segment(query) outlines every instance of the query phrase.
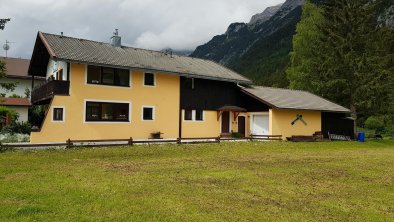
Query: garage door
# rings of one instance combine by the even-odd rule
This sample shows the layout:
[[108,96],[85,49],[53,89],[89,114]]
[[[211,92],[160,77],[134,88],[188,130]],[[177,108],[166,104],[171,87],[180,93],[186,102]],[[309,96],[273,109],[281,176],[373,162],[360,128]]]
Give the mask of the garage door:
[[269,133],[269,116],[267,115],[253,115],[252,124],[252,128],[251,130],[253,135],[268,135]]

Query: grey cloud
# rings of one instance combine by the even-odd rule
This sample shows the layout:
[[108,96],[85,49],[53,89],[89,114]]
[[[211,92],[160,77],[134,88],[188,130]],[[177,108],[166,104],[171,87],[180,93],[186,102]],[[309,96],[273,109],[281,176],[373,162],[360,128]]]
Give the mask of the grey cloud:
[[[64,32],[64,35],[100,41],[108,42],[111,35],[115,28],[119,29],[123,44],[136,47],[158,50],[169,47],[178,50],[185,49],[192,50],[197,46],[208,41],[215,35],[223,33],[231,22],[248,22],[253,14],[261,12],[267,7],[283,2],[285,0],[250,0],[246,1],[232,0],[201,0],[197,1],[183,0],[110,0],[62,0],[2,0],[0,7],[0,17],[9,17],[13,20],[6,25],[6,29],[0,32],[0,41],[3,45],[6,39],[13,42],[8,56],[30,58],[32,51],[37,31],[56,33]],[[3,49],[1,54],[5,55]]]

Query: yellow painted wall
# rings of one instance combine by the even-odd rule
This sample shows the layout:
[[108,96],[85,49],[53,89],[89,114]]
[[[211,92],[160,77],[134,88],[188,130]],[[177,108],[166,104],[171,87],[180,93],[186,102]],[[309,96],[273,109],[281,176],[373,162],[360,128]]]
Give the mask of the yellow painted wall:
[[[315,111],[291,110],[281,110],[271,109],[269,113],[270,117],[269,124],[271,135],[282,135],[284,139],[291,136],[296,135],[312,135],[316,132],[321,130],[321,112]],[[300,121],[298,121],[293,125],[290,123],[296,119],[297,115],[302,115],[307,125],[305,125]]]
[[[209,111],[205,110],[204,113],[204,121],[186,121],[184,120],[184,116],[182,116],[182,136],[183,138],[216,137],[220,135],[220,120],[217,119],[217,111]],[[183,111],[181,115],[184,115]]]
[[[165,138],[178,138],[178,133],[180,86],[180,77],[175,75],[161,74],[156,74],[156,87],[150,87],[143,86],[143,71],[131,71],[131,87],[119,87],[92,85],[86,84],[86,65],[82,64],[71,64],[70,79],[70,96],[55,96],[50,107],[59,106],[65,106],[65,122],[60,123],[52,122],[52,111],[50,109],[40,132],[33,132],[31,135],[31,143],[54,142],[65,142],[68,138],[85,140],[92,139],[125,139],[131,137],[135,139],[145,139],[149,138],[151,132],[160,131],[165,134],[161,135]],[[131,102],[131,123],[84,123],[85,115],[84,107],[85,99],[114,101],[125,102]],[[155,121],[142,121],[142,105],[155,106]]]

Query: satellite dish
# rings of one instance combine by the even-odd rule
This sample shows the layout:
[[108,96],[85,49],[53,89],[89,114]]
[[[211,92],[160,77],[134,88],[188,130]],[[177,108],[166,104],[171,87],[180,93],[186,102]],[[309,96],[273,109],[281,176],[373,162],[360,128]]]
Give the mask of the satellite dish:
[[3,45],[3,49],[7,51],[10,49],[10,45],[7,43]]
[[6,58],[8,55],[7,56],[8,50],[10,50],[10,45],[8,44],[13,43],[15,42],[11,42],[7,40],[6,39],[6,43],[3,45],[3,49],[4,49],[6,53]]

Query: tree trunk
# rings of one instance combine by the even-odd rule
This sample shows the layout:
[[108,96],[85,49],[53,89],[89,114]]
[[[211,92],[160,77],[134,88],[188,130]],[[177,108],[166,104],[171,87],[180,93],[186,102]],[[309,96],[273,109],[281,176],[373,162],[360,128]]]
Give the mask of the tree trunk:
[[357,137],[357,113],[356,108],[354,104],[354,101],[353,98],[350,106],[351,114],[351,116],[354,120],[354,133],[356,139]]

